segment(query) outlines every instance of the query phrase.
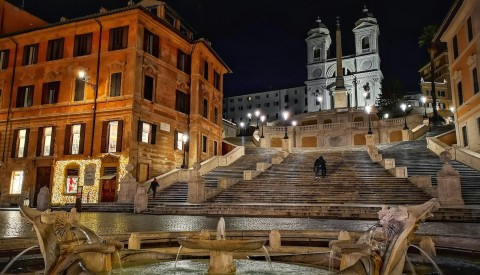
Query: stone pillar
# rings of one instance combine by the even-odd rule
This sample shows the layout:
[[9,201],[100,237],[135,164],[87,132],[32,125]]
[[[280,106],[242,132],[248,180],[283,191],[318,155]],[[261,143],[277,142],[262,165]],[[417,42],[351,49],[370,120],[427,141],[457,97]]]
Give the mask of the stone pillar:
[[260,138],[260,147],[263,148],[267,147],[266,138]]
[[402,141],[410,141],[411,139],[411,131],[408,129],[402,129]]
[[282,139],[282,151],[284,151],[290,153],[292,152],[292,141],[289,137],[288,139]]
[[146,211],[148,206],[148,195],[147,193],[149,186],[145,186],[139,184],[136,191],[134,202],[134,212],[137,213],[142,213]]
[[374,134],[367,134],[365,135],[366,141],[366,146],[368,147],[373,146],[373,148],[376,144],[376,139]]
[[271,230],[271,232],[269,235],[269,245],[272,249],[273,250],[278,250],[281,246],[281,236],[278,230]]
[[37,210],[42,211],[44,211],[50,208],[50,199],[49,190],[47,186],[45,186],[41,188],[37,196]]
[[440,159],[444,161],[442,168],[437,174],[437,188],[438,198],[441,205],[463,205],[464,203],[461,191],[460,176],[459,172],[454,169],[449,162],[452,158],[451,154],[446,150],[439,155]]
[[205,201],[205,181],[203,177],[201,177],[199,170],[201,168],[201,164],[197,161],[193,166],[193,172],[192,170],[193,175],[191,177],[189,182],[188,183],[188,203],[201,203]]
[[130,163],[126,165],[125,169],[127,170],[127,175],[126,173],[124,177],[121,178],[119,183],[120,185],[120,189],[118,193],[118,197],[117,202],[120,203],[133,203],[135,200],[137,185],[136,179],[131,174],[133,170],[134,166]]
[[131,233],[131,234],[128,241],[128,249],[132,249],[136,250],[140,249],[141,244],[141,240],[139,234],[140,233],[133,232],[135,233]]

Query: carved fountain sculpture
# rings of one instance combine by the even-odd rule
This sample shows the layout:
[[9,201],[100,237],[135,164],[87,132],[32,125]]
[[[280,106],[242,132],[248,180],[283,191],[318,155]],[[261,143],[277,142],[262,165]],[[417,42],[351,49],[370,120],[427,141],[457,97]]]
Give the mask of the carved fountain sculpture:
[[402,274],[405,262],[407,249],[414,232],[417,230],[419,222],[424,220],[431,215],[431,212],[439,208],[438,200],[434,198],[429,201],[421,205],[404,207],[404,206],[393,207],[389,208],[385,205],[378,213],[380,221],[354,243],[348,240],[337,240],[330,243],[333,252],[337,253],[342,255],[339,274],[398,275]]

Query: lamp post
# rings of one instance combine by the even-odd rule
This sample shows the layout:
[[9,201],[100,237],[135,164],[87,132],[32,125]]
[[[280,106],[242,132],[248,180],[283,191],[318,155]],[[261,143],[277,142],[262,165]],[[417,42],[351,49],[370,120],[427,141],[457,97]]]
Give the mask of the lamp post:
[[368,94],[369,93],[365,92],[363,93],[364,101],[364,105],[366,108],[367,100],[366,99]]
[[404,128],[402,129],[407,130],[409,129],[407,125],[406,115],[406,111],[407,105],[404,103],[403,102],[400,106],[404,113]]
[[259,126],[260,112],[261,111],[257,110],[255,111],[255,115],[257,119],[257,124],[256,122],[257,126],[256,124],[257,130]]
[[422,105],[423,103],[424,111],[424,118],[427,118],[426,105],[425,106],[427,98],[424,96],[422,96],[421,99]]
[[240,124],[240,136],[245,135],[241,132],[243,132],[243,127],[244,129],[245,124],[246,123],[242,122]]
[[293,122],[292,120],[293,132],[293,147],[295,147],[295,126],[297,125],[297,121],[295,119]]
[[452,114],[452,122],[454,122],[455,118],[455,112],[454,114],[455,108],[452,106],[449,108]]
[[260,117],[262,129],[261,134],[261,138],[264,138],[264,127],[265,115],[263,115]]
[[289,116],[289,113],[286,111],[284,111],[283,114],[282,114],[285,121],[285,132],[284,139],[288,139],[289,138],[287,132],[288,128],[287,130],[287,120]]
[[319,103],[320,107],[319,106],[319,111],[323,110],[322,109],[322,105],[323,97],[320,95],[318,95],[317,98],[316,98]]
[[[97,84],[98,84],[98,75],[97,78],[97,82],[96,84],[95,84],[88,82],[89,78],[83,70],[78,71],[78,77],[88,85],[91,86],[94,90],[94,102],[93,111],[92,130],[92,135],[90,147],[90,151],[89,156],[92,157],[93,153],[93,149],[95,133],[96,115],[97,98],[98,94]],[[97,70],[98,72],[98,67]]]
[[365,111],[367,112],[368,116],[368,134],[371,135],[372,133],[372,120],[370,116],[370,112],[372,111],[372,106],[369,105],[365,107]]
[[186,161],[186,144],[188,140],[188,135],[184,134],[182,138],[183,144],[183,162],[181,167],[182,169],[186,169],[187,168]]
[[253,114],[249,113],[247,115],[249,119],[248,127],[249,125],[250,127],[251,121],[252,115]]

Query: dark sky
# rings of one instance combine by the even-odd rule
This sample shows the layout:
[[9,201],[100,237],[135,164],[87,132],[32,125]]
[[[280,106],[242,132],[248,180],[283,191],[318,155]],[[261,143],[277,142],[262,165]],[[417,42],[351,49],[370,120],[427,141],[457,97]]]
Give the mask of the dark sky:
[[[294,1],[266,0],[166,0],[197,32],[197,38],[203,37],[211,41],[214,49],[234,72],[225,77],[224,90],[225,96],[244,94],[304,85],[306,78],[306,46],[305,39],[309,30],[316,25],[315,21],[318,16],[328,26],[334,41],[335,17],[339,16],[341,20],[343,55],[354,54],[353,41],[353,31],[354,23],[362,14],[364,3],[378,20],[380,30],[379,45],[382,71],[385,77],[396,78],[403,82],[409,92],[418,90],[418,69],[428,61],[426,50],[418,47],[418,39],[424,26],[432,24],[440,25],[455,0],[298,0]],[[50,22],[57,22],[61,16],[73,18],[97,12],[101,6],[110,9],[126,6],[127,0],[24,0],[24,9]],[[23,0],[6,0],[20,6]]]

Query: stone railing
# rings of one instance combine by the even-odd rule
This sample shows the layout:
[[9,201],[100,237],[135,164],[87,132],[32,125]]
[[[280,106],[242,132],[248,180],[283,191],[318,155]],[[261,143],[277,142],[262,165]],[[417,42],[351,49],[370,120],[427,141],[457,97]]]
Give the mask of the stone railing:
[[413,129],[412,130],[412,135],[414,140],[415,140],[426,134],[429,130],[429,126],[424,124],[420,124],[422,125],[419,125]]
[[467,165],[477,170],[478,171],[480,171],[480,154],[464,148],[462,147],[453,146],[454,152],[451,152],[454,157],[454,159]]
[[428,137],[426,138],[427,142],[427,148],[433,152],[438,155],[443,152],[450,149],[450,146],[441,141],[438,138],[434,137]]
[[237,160],[244,155],[245,155],[245,147],[243,146],[237,146],[236,148],[231,151],[227,154],[219,157],[218,166],[229,166],[229,165]]

